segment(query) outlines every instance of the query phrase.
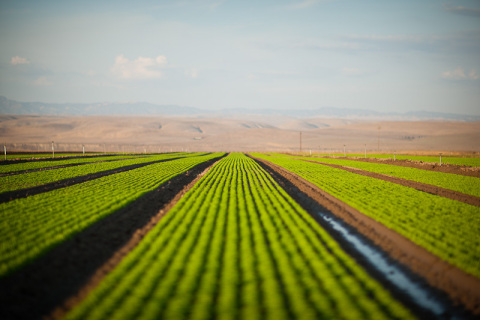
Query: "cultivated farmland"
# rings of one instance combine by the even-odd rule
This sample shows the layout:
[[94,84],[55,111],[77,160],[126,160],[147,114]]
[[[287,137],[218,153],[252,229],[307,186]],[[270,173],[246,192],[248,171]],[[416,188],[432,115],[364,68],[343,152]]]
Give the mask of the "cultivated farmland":
[[[480,178],[397,166],[338,159],[304,157],[276,154],[173,153],[172,154],[82,157],[69,159],[24,161],[16,163],[3,162],[0,168],[0,284],[1,318],[134,319],[368,319],[473,318],[480,316],[480,210],[478,205]],[[429,188],[440,188],[442,192],[432,193]],[[402,287],[402,283],[412,283],[411,288]]]

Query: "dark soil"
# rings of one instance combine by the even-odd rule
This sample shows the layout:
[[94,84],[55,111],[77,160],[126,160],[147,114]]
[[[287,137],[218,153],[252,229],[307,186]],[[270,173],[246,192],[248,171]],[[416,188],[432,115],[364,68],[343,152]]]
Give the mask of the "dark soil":
[[[338,165],[333,164],[321,163],[323,165],[329,166],[365,176],[371,177],[382,180],[398,184],[416,189],[421,191],[455,200],[463,202],[471,205],[480,206],[480,198],[475,196],[469,195],[456,191],[447,189],[440,187],[427,184],[404,179],[383,174],[366,171],[361,169]],[[319,164],[319,162],[313,160],[309,160],[301,159],[301,160],[305,161]]]
[[81,183],[100,178],[106,176],[135,169],[149,165],[157,163],[175,160],[179,159],[184,157],[179,157],[175,158],[172,158],[127,166],[104,171],[77,177],[61,180],[46,184],[29,188],[7,192],[1,193],[0,196],[0,203],[8,202],[15,199],[24,198],[34,195],[70,186]]
[[344,221],[397,261],[425,280],[431,286],[447,294],[454,305],[464,307],[476,316],[480,316],[480,280],[441,259],[408,239],[322,190],[313,184],[281,167],[263,159],[253,158],[265,168],[287,192],[308,212],[312,212],[318,206],[324,208]]
[[97,285],[104,276],[118,264],[122,259],[181,197],[199,176],[221,157],[200,164],[183,174],[177,176],[116,212],[110,215],[67,240],[24,267],[8,276],[0,280],[0,319],[31,319],[56,318],[61,316],[74,305],[83,299],[89,291]]

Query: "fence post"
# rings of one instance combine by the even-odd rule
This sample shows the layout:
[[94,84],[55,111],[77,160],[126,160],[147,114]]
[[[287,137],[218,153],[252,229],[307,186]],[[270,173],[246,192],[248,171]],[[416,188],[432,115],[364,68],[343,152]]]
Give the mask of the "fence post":
[[54,141],[52,141],[52,157],[54,158],[55,157],[54,148]]
[[442,166],[442,153],[440,153],[440,166]]
[[7,154],[6,145],[6,141],[4,144],[4,152],[5,160],[7,160]]
[[367,157],[366,144],[364,146],[365,150],[364,148],[365,152],[365,160]]
[[82,144],[83,156],[85,156],[85,146],[83,145]]

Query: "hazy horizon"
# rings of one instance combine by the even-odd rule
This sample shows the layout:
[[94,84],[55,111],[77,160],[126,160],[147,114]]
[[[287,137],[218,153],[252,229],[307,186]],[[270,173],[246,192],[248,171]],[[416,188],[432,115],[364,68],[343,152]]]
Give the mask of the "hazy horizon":
[[0,95],[21,102],[36,101],[48,103],[84,103],[128,101],[140,101],[154,104],[187,106],[210,110],[238,108],[283,110],[288,109],[311,109],[328,107],[402,113],[416,110],[473,115],[480,115],[480,2],[471,0],[451,2],[433,1],[404,1],[400,2],[315,0],[254,2],[250,1],[195,0],[185,1],[93,1],[72,2],[42,1],[2,1],[0,5]]

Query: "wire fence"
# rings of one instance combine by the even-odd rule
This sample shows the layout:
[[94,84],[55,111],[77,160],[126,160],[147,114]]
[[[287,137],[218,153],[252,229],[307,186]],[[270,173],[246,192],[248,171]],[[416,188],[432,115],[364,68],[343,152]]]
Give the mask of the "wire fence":
[[[4,154],[32,153],[45,154],[55,154],[64,153],[87,154],[95,153],[98,154],[142,154],[180,152],[272,152],[291,153],[318,154],[334,156],[347,156],[365,157],[375,154],[388,154],[393,158],[396,156],[408,154],[417,154],[417,152],[400,151],[393,148],[378,150],[376,146],[370,146],[366,144],[349,145],[341,144],[335,144],[319,146],[309,145],[307,142],[302,145],[259,144],[255,145],[217,144],[177,144],[171,143],[162,145],[152,144],[125,144],[103,143],[81,143],[57,142],[49,141],[51,142],[25,143],[3,143],[2,158]],[[439,153],[434,151],[422,152],[424,154],[439,155]],[[445,156],[459,154],[456,152],[443,152]],[[471,156],[478,156],[478,152],[471,152]]]
[[37,143],[4,143],[2,153],[11,154],[27,153],[30,154],[36,153],[40,154],[51,153],[52,155],[62,153],[71,153],[80,154],[87,153],[109,154],[113,153],[120,154],[144,153],[148,154],[155,153],[184,152],[278,152],[293,152],[298,151],[298,146],[257,146],[221,144],[190,145],[174,144],[157,145],[153,144],[149,145],[145,144],[124,144],[102,143],[89,143],[49,142],[39,142]]

